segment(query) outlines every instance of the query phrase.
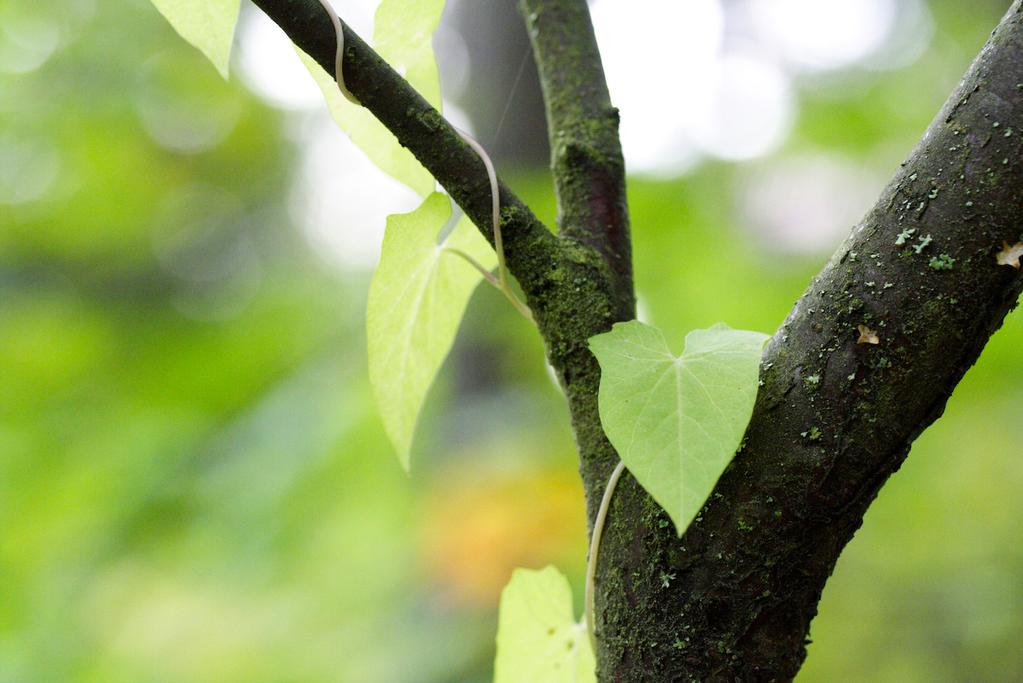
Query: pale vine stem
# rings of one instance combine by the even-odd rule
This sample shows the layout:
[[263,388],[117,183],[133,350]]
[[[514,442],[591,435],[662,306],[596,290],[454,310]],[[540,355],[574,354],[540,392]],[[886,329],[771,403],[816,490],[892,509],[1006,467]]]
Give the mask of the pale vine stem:
[[584,618],[593,651],[596,652],[594,604],[595,578],[601,540],[611,501],[618,482],[625,469],[624,462],[620,460],[609,477],[593,527],[587,563],[584,594]]
[[[475,139],[459,128],[453,126],[454,130],[477,154],[485,166],[490,186],[492,202],[492,224],[495,250],[498,262],[498,274],[496,278],[476,260],[462,250],[444,247],[445,251],[461,257],[482,273],[485,279],[496,288],[512,303],[513,307],[529,321],[535,322],[531,312],[527,305],[519,299],[509,284],[503,246],[503,240],[500,225],[500,205],[499,188],[495,169],[491,160],[483,148]],[[342,70],[345,40],[342,26],[339,17],[326,0],[318,0],[330,19],[336,35],[336,49],[334,65],[336,83],[344,97],[354,104],[362,106],[360,102],[346,87]]]
[[335,79],[340,91],[347,100],[354,104],[362,106],[359,101],[347,88],[344,80],[342,68],[345,40],[339,16],[333,10],[326,0],[319,0],[319,2],[329,17],[334,29],[336,36],[336,49],[334,66],[335,70]]

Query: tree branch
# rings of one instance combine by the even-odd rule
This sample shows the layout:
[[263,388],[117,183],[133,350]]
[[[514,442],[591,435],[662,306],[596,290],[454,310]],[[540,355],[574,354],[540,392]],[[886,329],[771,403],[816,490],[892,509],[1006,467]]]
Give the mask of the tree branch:
[[[1023,282],[1016,270],[994,263],[1002,242],[1019,240],[1023,210],[1023,16],[1017,0],[962,83],[867,217],[813,282],[768,347],[762,368],[763,385],[743,450],[720,481],[711,500],[680,543],[658,506],[627,476],[620,484],[605,531],[597,591],[598,671],[601,680],[781,680],[793,677],[805,655],[804,639],[826,579],[884,480],[901,464],[913,439],[940,414],[949,394],[1018,297]],[[620,261],[628,252],[608,250],[612,237],[591,232],[599,213],[584,198],[621,197],[614,181],[602,192],[589,173],[574,176],[580,187],[563,186],[561,174],[573,175],[572,145],[552,137],[566,240],[556,240],[504,186],[501,192],[509,268],[524,288],[569,401],[592,521],[607,476],[618,459],[601,429],[596,401],[599,371],[586,339],[631,315],[631,287],[624,289]],[[473,220],[489,234],[489,189],[482,163],[448,124],[346,27],[345,83],[439,180]],[[301,48],[332,70],[334,35],[316,0],[255,0]],[[556,100],[595,78],[591,58],[588,75],[574,85],[552,73],[557,51],[542,47],[551,131],[577,129],[556,122],[588,116],[586,106]],[[537,9],[537,42],[556,37],[544,12],[573,7],[567,2],[526,0]],[[552,26],[589,30],[576,7]],[[857,344],[858,324],[877,330],[879,345]],[[911,232],[909,245],[896,245],[898,235]],[[677,577],[664,588],[661,573]]]
[[[613,271],[609,259],[584,240],[556,238],[502,183],[501,187],[502,227],[508,268],[520,283],[545,342],[549,362],[556,371],[567,396],[580,457],[590,520],[595,516],[605,481],[619,458],[601,428],[597,406],[599,366],[587,347],[589,337],[608,330],[614,322],[633,318],[633,296],[631,284],[625,287],[620,263],[628,263],[627,228],[615,239],[626,240],[617,250],[618,271]],[[344,81],[349,89],[439,181],[487,237],[494,242],[490,224],[490,188],[482,161],[439,114],[347,26],[343,26],[345,38]],[[333,27],[316,0],[253,0],[293,41],[332,75],[336,47]],[[577,13],[572,21],[586,21],[576,30],[589,31],[588,18]]]
[[[346,25],[342,23],[345,39],[343,66],[346,86],[430,172],[487,237],[493,242],[490,187],[483,161],[435,109]],[[509,270],[515,275],[528,297],[534,299],[547,288],[543,272],[559,258],[556,238],[505,185],[501,182],[502,231]],[[328,17],[317,0],[253,0],[255,4],[280,26],[294,43],[313,58],[330,74],[335,73],[335,33]]]
[[[1016,0],[963,80],[872,209],[811,284],[767,347],[762,366],[762,387],[742,451],[719,482],[709,502],[680,542],[656,505],[627,477],[620,483],[604,538],[597,596],[598,664],[600,681],[683,680],[789,680],[805,658],[805,638],[826,580],[882,484],[901,465],[914,439],[941,414],[949,395],[1018,298],[1023,285],[1020,271],[995,263],[1003,242],[1020,241],[1023,224],[1023,6]],[[859,324],[877,332],[879,344],[859,343]],[[675,576],[668,588],[661,582],[664,575]]]
[[619,112],[612,106],[586,0],[522,0],[520,7],[528,26],[544,96],[552,157],[551,164],[558,197],[560,235],[591,245],[607,259],[615,276],[627,319],[633,316],[631,245],[625,186],[625,170],[618,134]]

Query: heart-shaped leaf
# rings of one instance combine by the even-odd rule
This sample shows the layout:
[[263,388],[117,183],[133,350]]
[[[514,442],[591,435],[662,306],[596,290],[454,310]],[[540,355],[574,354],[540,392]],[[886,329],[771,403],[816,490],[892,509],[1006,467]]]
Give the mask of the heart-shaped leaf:
[[412,213],[388,216],[380,262],[371,282],[367,307],[367,337],[370,380],[386,430],[406,471],[410,464],[409,453],[416,421],[428,390],[452,344],[469,298],[482,278],[481,274],[464,260],[442,247],[460,250],[488,268],[496,258],[489,245],[467,219],[460,220],[442,246],[437,241],[438,233],[450,215],[450,199],[444,195],[434,192]]
[[595,661],[586,628],[573,617],[572,594],[568,581],[556,568],[549,566],[541,570],[516,569],[501,595],[494,683],[595,683]]
[[757,392],[760,359],[767,334],[732,329],[722,324],[688,333],[681,357],[673,355],[659,329],[636,321],[616,324],[611,331],[591,338],[590,347],[600,364],[599,411],[606,434],[635,480],[668,512],[680,536],[696,516],[738,448],[750,418]]

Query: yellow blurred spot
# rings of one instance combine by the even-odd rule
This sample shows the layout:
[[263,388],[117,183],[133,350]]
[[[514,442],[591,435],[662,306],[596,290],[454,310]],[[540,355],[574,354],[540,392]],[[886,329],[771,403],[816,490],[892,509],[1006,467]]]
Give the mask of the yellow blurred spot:
[[474,472],[447,477],[431,491],[424,504],[422,553],[428,574],[440,583],[453,601],[474,606],[493,607],[513,569],[517,567],[538,567],[553,563],[566,568],[581,567],[585,560],[586,544],[585,507],[581,483],[576,470],[567,468],[526,471]]

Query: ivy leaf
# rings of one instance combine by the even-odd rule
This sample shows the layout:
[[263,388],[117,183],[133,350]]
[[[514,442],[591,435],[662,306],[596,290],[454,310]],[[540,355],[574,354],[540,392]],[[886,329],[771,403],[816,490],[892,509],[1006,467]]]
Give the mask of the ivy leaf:
[[[469,298],[483,276],[460,257],[443,249],[437,242],[438,232],[450,216],[450,199],[443,194],[433,193],[412,213],[388,216],[380,263],[371,281],[367,309],[367,336],[370,379],[385,428],[405,469],[410,469],[409,453],[415,426],[427,392],[452,344]],[[495,256],[489,245],[467,219],[461,219],[442,246],[463,251],[486,267],[492,266]]]
[[598,397],[600,418],[608,437],[637,481],[669,514],[680,537],[703,506],[724,469],[734,457],[752,413],[757,390],[760,358],[767,335],[756,332],[734,330],[722,324],[688,333],[682,355],[674,357],[659,329],[636,321],[616,324],[611,331],[591,338],[589,345],[600,364],[602,373]]
[[[405,78],[423,97],[439,110],[441,105],[440,84],[431,38],[439,22],[444,6],[443,0],[383,0],[376,11],[374,23],[374,47],[380,56]],[[376,166],[424,197],[434,190],[434,178],[368,110],[345,99],[339,91],[333,74],[328,74],[309,56],[298,49],[299,55],[323,93],[330,111],[338,125]]]
[[595,683],[595,661],[586,628],[573,618],[572,595],[568,581],[556,568],[549,566],[541,570],[516,569],[502,593],[500,603],[494,683]]
[[234,31],[239,11],[239,0],[152,0],[153,4],[185,40],[204,53],[224,78],[228,79],[228,66]]

